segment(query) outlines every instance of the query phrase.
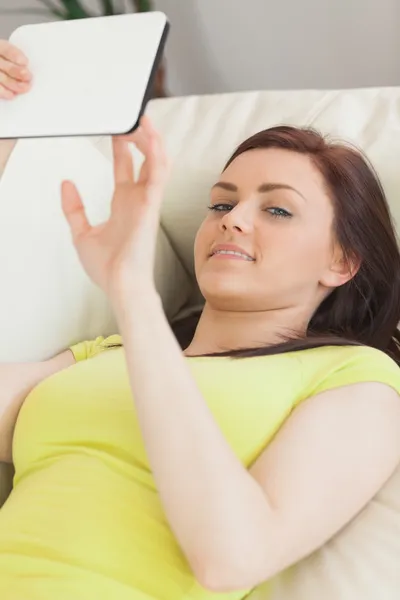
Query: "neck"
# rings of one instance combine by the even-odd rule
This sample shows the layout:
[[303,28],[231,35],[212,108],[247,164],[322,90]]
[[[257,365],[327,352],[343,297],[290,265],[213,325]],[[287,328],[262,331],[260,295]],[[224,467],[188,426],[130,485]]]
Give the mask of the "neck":
[[284,341],[285,337],[304,333],[307,326],[309,314],[305,318],[304,311],[298,308],[291,308],[251,312],[234,312],[215,309],[206,303],[197,326],[193,339],[184,352],[186,356],[193,356],[227,351],[242,348],[251,348],[272,345]]

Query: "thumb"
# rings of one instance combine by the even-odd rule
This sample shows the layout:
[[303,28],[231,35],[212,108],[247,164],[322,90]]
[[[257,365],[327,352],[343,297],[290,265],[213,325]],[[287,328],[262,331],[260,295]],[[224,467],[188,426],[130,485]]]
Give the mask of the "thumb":
[[75,185],[69,181],[63,181],[61,190],[62,204],[62,209],[65,217],[68,223],[74,240],[86,234],[91,228],[86,216],[84,207],[79,193]]

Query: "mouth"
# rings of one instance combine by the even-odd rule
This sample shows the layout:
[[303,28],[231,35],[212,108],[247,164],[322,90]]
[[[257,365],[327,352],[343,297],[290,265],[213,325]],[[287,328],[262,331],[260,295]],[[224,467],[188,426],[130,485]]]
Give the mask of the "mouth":
[[211,251],[210,257],[217,259],[224,259],[243,260],[249,262],[253,262],[256,260],[241,248],[232,246],[224,246],[217,246]]

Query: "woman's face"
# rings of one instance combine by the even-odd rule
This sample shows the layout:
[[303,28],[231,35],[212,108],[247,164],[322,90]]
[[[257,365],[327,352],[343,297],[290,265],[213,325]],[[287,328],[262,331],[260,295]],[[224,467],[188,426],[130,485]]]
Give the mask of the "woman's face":
[[[197,234],[195,244],[195,272],[204,299],[217,307],[229,310],[257,311],[298,307],[306,307],[313,311],[331,289],[349,280],[349,274],[343,264],[342,255],[333,238],[333,207],[326,191],[322,177],[308,156],[281,149],[258,149],[243,153],[231,163],[211,190],[210,210]],[[233,250],[243,254],[232,254]]]

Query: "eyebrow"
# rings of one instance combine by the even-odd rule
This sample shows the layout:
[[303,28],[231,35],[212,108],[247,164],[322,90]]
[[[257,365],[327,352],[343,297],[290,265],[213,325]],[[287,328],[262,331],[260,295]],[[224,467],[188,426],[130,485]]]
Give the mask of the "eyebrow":
[[[307,200],[300,191],[287,184],[277,183],[263,183],[258,187],[257,191],[260,193],[268,193],[273,191],[278,190],[284,189],[292,191],[299,195],[303,200]],[[212,189],[219,188],[227,191],[236,192],[238,191],[238,187],[236,185],[229,182],[220,181],[213,185]]]

